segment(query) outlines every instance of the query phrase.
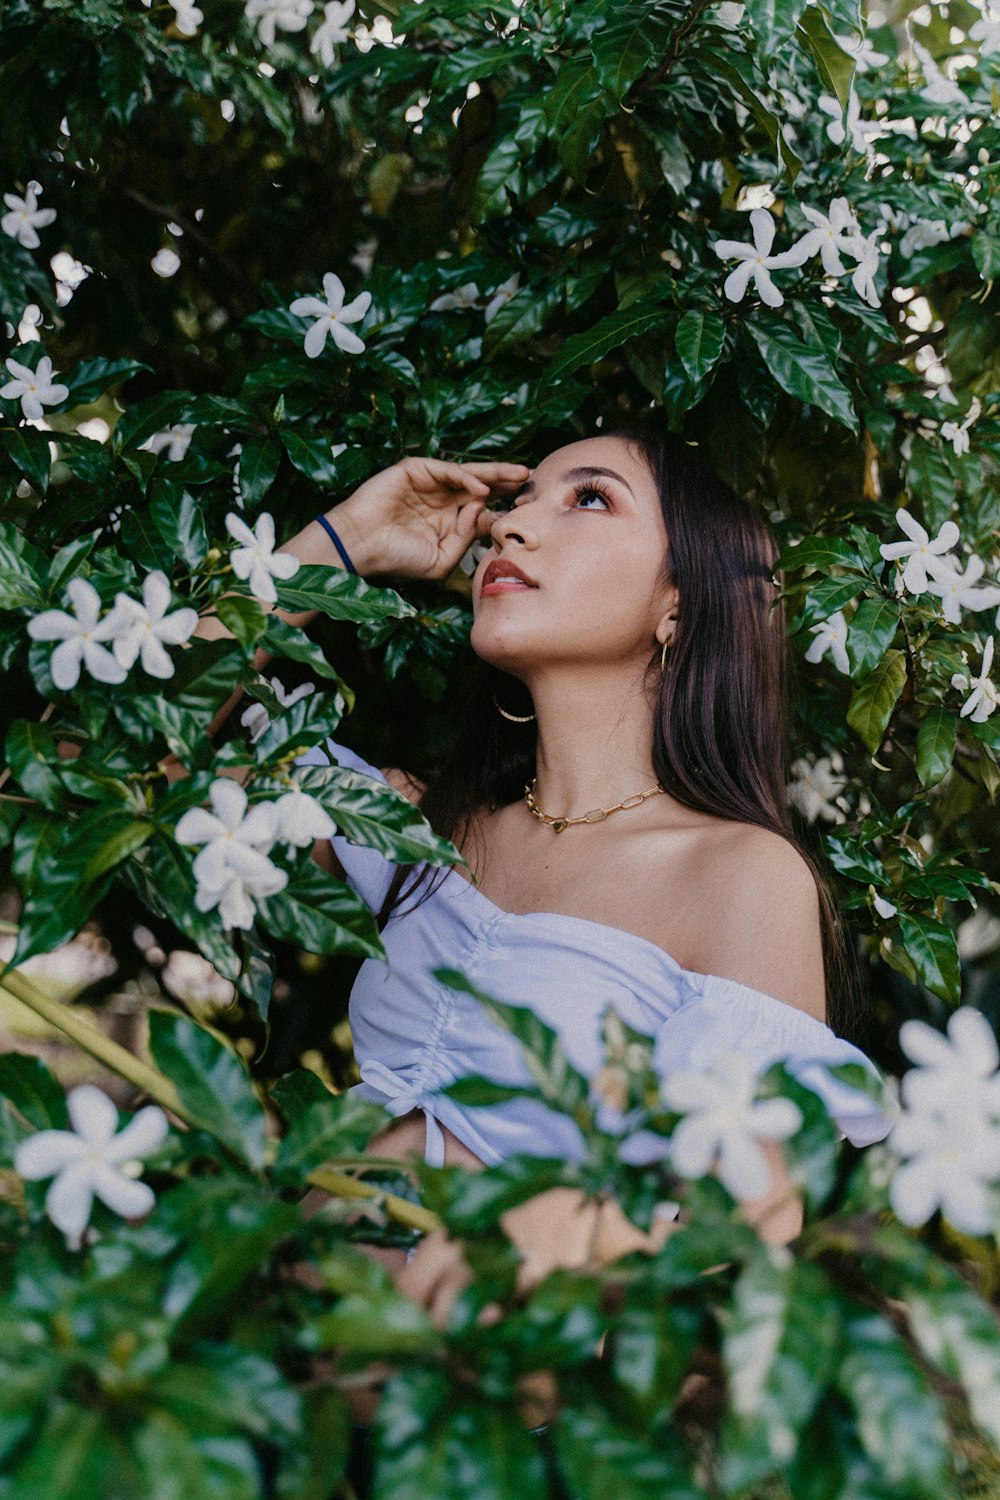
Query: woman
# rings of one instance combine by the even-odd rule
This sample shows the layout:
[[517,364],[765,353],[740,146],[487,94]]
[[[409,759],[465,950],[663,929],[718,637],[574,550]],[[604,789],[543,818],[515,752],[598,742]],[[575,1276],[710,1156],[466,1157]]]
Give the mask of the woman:
[[[776,547],[760,515],[696,465],[689,449],[653,435],[608,433],[559,447],[535,467],[409,459],[380,474],[285,546],[304,563],[349,564],[362,576],[447,577],[477,537],[491,542],[472,579],[472,648],[485,665],[457,745],[426,788],[395,767],[381,772],[335,741],[327,746],[339,761],[402,790],[461,852],[477,884],[461,868],[399,867],[339,836],[315,849],[318,862],[347,881],[380,916],[388,960],[363,963],[351,996],[351,1023],[363,1081],[357,1088],[398,1117],[371,1145],[379,1155],[477,1167],[514,1153],[575,1155],[580,1145],[571,1121],[527,1100],[464,1110],[437,1092],[455,1077],[482,1072],[505,1082],[528,1082],[519,1047],[468,998],[432,979],[435,965],[458,967],[499,1000],[530,1006],[559,1032],[572,1062],[592,1075],[600,1065],[600,1014],[611,1004],[631,1026],[654,1036],[661,1070],[708,1065],[731,1048],[763,1068],[781,1058],[824,1097],[844,1132],[859,1145],[886,1134],[888,1122],[863,1095],[831,1080],[820,1065],[867,1059],[826,1027],[827,981],[843,986],[845,952],[822,876],[794,836],[786,809],[785,630],[773,575]],[[523,1254],[526,1283],[556,1266],[604,1262],[663,1241],[666,1218],[645,1237],[612,1206],[585,1205],[569,1190],[556,1190],[509,1214],[504,1223]],[[373,1252],[394,1270],[400,1286],[442,1321],[466,1274],[459,1252],[436,1232],[406,1261],[402,1251]],[[767,1143],[772,1186],[742,1209],[776,1243],[797,1234],[800,1207],[776,1143]],[[326,763],[318,749],[304,763]]]

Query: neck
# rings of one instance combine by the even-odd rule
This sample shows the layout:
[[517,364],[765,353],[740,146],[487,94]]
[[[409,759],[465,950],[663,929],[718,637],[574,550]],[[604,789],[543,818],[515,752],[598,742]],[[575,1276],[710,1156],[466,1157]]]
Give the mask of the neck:
[[535,799],[540,809],[549,815],[575,817],[597,808],[609,808],[628,797],[652,788],[658,782],[651,755],[653,703],[639,684],[623,689],[621,668],[604,672],[590,664],[574,673],[563,668],[554,676],[539,676],[526,683],[532,695],[537,721],[537,735]]

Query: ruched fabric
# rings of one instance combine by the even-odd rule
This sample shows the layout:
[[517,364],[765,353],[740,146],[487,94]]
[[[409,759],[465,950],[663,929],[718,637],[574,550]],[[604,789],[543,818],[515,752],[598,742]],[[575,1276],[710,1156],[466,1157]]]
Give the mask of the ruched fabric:
[[[381,933],[388,960],[364,960],[351,991],[349,1016],[362,1082],[354,1090],[398,1116],[418,1107],[426,1117],[425,1161],[436,1166],[444,1162],[443,1125],[488,1166],[517,1154],[579,1159],[585,1154],[581,1132],[572,1120],[533,1099],[519,1098],[483,1107],[463,1107],[439,1092],[458,1078],[479,1074],[502,1084],[525,1086],[532,1082],[517,1039],[490,1018],[473,996],[452,989],[432,977],[436,967],[459,968],[480,990],[509,1005],[528,1007],[557,1032],[570,1064],[592,1079],[603,1064],[603,1015],[610,1006],[632,1029],[654,1038],[654,1062],[662,1077],[681,1069],[708,1067],[730,1049],[750,1058],[758,1072],[781,1060],[800,1082],[820,1096],[844,1136],[859,1146],[885,1137],[893,1122],[866,1094],[831,1076],[828,1068],[853,1062],[877,1080],[879,1074],[862,1051],[801,1010],[734,980],[687,970],[650,940],[605,924],[561,913],[510,913],[496,906],[453,868],[419,906],[407,898]],[[350,885],[372,910],[379,909],[396,866],[381,855],[335,834],[332,844]],[[381,772],[332,739],[326,746],[341,766],[385,783]],[[326,764],[324,753],[313,750],[299,763]],[[631,1138],[634,1159],[643,1158],[640,1136]]]

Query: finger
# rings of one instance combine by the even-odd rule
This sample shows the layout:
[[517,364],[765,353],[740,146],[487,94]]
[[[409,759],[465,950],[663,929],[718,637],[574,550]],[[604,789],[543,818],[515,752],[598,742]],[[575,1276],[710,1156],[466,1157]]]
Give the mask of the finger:
[[502,462],[486,462],[472,461],[461,465],[464,469],[473,473],[479,478],[492,487],[504,487],[523,484],[530,476],[531,470],[527,465]]
[[420,460],[427,474],[436,485],[452,489],[464,489],[474,495],[486,495],[489,491],[489,484],[464,466],[460,464],[429,458]]

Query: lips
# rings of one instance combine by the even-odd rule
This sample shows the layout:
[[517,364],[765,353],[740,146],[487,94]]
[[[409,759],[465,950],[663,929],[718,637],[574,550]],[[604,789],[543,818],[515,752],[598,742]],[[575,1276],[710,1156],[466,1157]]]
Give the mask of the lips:
[[483,577],[481,592],[495,584],[505,583],[509,589],[519,585],[530,587],[538,587],[525,573],[512,562],[505,560],[494,560],[488,565]]

